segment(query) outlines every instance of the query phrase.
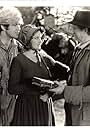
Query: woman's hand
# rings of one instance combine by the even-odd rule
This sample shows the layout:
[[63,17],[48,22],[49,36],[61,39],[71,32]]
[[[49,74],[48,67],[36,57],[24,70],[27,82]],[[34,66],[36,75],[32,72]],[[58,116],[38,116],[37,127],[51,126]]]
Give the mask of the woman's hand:
[[53,81],[59,86],[53,89],[48,90],[51,92],[54,92],[56,94],[61,94],[64,90],[64,89],[67,85],[66,80],[61,80],[63,81]]
[[47,101],[49,96],[48,95],[46,92],[44,95],[40,95],[40,99],[44,102],[46,102]]

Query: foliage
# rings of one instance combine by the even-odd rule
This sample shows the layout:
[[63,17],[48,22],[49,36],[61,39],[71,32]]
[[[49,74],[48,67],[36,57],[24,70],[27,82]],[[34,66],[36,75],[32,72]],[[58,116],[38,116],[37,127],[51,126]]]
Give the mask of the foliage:
[[79,7],[71,7],[73,6],[69,7],[59,6],[61,7],[16,7],[21,11],[25,24],[30,23],[32,22],[35,17],[35,14],[36,16],[38,12],[42,11],[43,16],[49,14],[49,13],[54,15],[55,19],[56,25],[58,25],[62,23],[70,20],[70,18],[71,20],[74,14],[77,9],[77,8],[81,8]]
[[[62,23],[66,22],[73,18],[73,16],[75,12],[77,9],[82,9],[80,8],[90,10],[90,6],[81,6],[83,7],[77,6],[79,7],[71,6],[67,7],[67,6],[51,7],[50,6],[46,7],[44,6],[40,7],[36,6],[38,7],[29,7],[31,6],[25,7],[19,7],[21,6],[17,7],[21,12],[22,14],[23,20],[24,18],[24,23],[27,24],[32,22],[35,16],[37,11],[39,11],[43,10],[44,12],[44,13],[48,14],[49,13],[53,14],[55,17],[56,25],[58,25]],[[2,8],[1,6],[0,8]]]
[[25,24],[31,23],[34,16],[34,11],[32,7],[16,7],[21,11],[23,19]]

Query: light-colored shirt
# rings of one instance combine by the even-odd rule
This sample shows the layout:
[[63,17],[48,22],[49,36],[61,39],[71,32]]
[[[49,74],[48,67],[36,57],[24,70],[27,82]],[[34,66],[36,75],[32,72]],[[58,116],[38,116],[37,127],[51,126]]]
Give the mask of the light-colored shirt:
[[8,50],[5,45],[0,41],[0,85],[2,89],[2,94],[0,94],[1,102],[1,113],[2,123],[0,123],[0,125],[4,125],[6,126],[10,124],[8,123],[10,123],[13,116],[13,114],[14,108],[13,108],[15,96],[9,94],[8,91],[8,85],[9,75],[9,71],[12,60],[16,55],[17,57],[18,51],[18,44],[16,40],[14,39],[12,39],[12,40],[8,48]]

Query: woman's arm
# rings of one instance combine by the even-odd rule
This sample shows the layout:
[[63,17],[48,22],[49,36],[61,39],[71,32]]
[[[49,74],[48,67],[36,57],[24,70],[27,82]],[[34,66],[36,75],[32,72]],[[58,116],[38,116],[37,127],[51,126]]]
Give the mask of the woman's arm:
[[65,64],[64,64],[61,62],[55,60],[43,50],[41,50],[40,53],[40,55],[47,58],[48,60],[49,58],[49,62],[50,61],[52,65],[55,65],[56,63],[60,65],[62,67],[66,68],[68,72],[70,70],[69,66],[68,66]]
[[83,102],[90,102],[90,86],[85,86],[87,87],[83,87],[82,90],[82,98]]
[[57,80],[57,79],[61,81],[62,80],[67,80],[68,76],[69,66],[67,66],[67,65],[62,63],[58,61],[56,61],[49,55],[43,50],[41,50],[40,53],[41,55],[44,59],[50,71],[52,76],[52,80]]
[[22,73],[22,68],[20,63],[17,58],[14,58],[11,64],[9,77],[8,88],[8,92],[11,94],[15,94],[16,95],[24,93],[23,89],[24,87],[21,81]]

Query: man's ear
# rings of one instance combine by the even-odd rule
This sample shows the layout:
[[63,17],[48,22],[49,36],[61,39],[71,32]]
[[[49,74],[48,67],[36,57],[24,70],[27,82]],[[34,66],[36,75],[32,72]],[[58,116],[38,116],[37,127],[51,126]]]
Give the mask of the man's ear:
[[1,24],[1,29],[4,31],[6,31],[6,28],[2,25]]

